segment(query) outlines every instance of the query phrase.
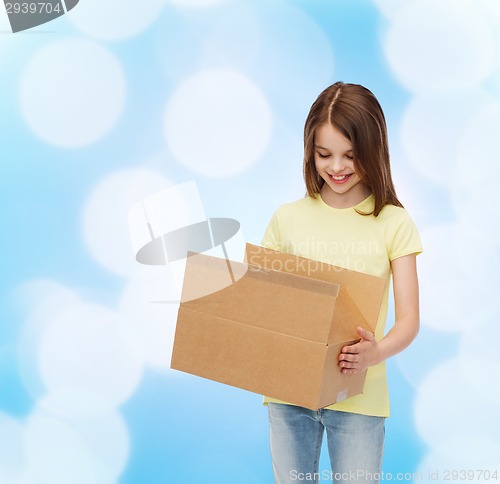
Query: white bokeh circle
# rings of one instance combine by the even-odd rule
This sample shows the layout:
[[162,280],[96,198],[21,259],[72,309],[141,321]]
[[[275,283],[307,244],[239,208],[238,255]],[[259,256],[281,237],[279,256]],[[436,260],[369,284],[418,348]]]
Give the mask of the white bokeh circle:
[[130,447],[128,430],[120,414],[114,410],[80,419],[64,419],[53,415],[37,406],[27,419],[25,428],[27,461],[27,473],[36,478],[35,482],[48,482],[55,484],[72,483],[79,484],[115,482],[125,467],[129,454]]
[[[128,214],[131,208],[148,196],[168,187],[171,183],[159,172],[141,169],[131,169],[112,173],[98,182],[90,194],[83,210],[83,236],[91,255],[105,268],[115,273],[125,276],[133,273],[137,264],[130,239],[128,220]],[[182,200],[179,200],[179,206],[182,206]]]
[[162,24],[165,28],[159,29],[155,32],[155,61],[162,69],[163,73],[171,84],[175,86],[185,78],[197,71],[200,67],[200,63],[201,47],[206,35],[204,31],[199,25],[192,22],[187,15],[181,15],[178,11],[177,15],[166,15]]
[[[472,194],[480,190],[484,203],[495,205],[498,188],[498,180],[500,176],[500,163],[493,161],[498,159],[498,128],[500,124],[500,102],[491,102],[478,111],[469,121],[458,146],[458,170],[460,181],[460,186],[464,191]],[[478,175],[478,165],[481,169]]]
[[11,27],[8,16],[4,7],[0,7],[0,29],[3,31],[7,31],[11,30]]
[[384,43],[384,51],[390,66],[400,82],[412,91],[438,91],[447,92],[475,87],[485,81],[492,72],[495,61],[496,50],[491,28],[475,7],[474,2],[447,0],[411,0],[392,19]]
[[20,80],[19,87],[20,108],[24,119],[33,132],[47,143],[64,148],[76,148],[91,144],[102,138],[113,128],[121,115],[126,97],[126,80],[120,64],[113,54],[103,46],[91,41],[73,38],[67,38],[49,43],[40,48],[28,61]]
[[390,19],[396,16],[407,4],[409,0],[373,0],[374,5],[379,9],[381,13]]
[[26,282],[15,289],[16,296],[23,307],[28,308],[28,313],[19,337],[17,351],[19,372],[24,386],[35,399],[46,392],[46,386],[41,378],[38,366],[38,355],[40,340],[49,322],[60,313],[68,310],[81,303],[79,296],[71,289],[55,281],[39,279]]
[[68,17],[75,27],[87,35],[102,40],[121,40],[136,36],[146,30],[158,18],[168,0],[143,0],[139,2],[135,0],[95,0],[86,0],[79,3],[77,7],[68,13]]
[[430,448],[436,448],[445,442],[464,437],[471,438],[488,439],[492,435],[498,435],[500,431],[500,421],[498,417],[498,405],[484,400],[474,387],[470,386],[462,371],[462,365],[460,359],[454,358],[441,363],[431,370],[421,382],[416,395],[414,405],[414,419],[416,430],[420,436]]
[[272,99],[273,105],[279,107],[279,111],[284,114],[282,120],[289,128],[293,122],[292,133],[301,132],[308,109],[320,92],[335,80],[335,62],[331,39],[317,21],[303,9],[284,1],[280,8],[276,8],[269,1],[260,12],[260,37],[258,57],[253,68],[255,78]]
[[259,53],[262,49],[262,26],[256,9],[248,3],[236,2],[229,7],[218,11],[211,21],[206,23],[207,31],[202,38],[200,57],[199,61],[202,67],[213,68],[227,68],[238,69],[248,73],[257,60]]
[[92,451],[81,435],[69,424],[49,415],[38,412],[33,412],[26,421],[26,444],[27,462],[29,473],[37,480],[33,482],[49,482],[55,484],[61,484],[71,482],[75,484],[87,484],[91,482],[98,482],[98,471]]
[[27,314],[26,325],[37,322],[41,325],[44,324],[61,309],[68,308],[80,301],[78,294],[71,288],[51,279],[33,279],[28,280],[16,287],[13,291],[13,296],[23,308],[27,310]]
[[492,102],[492,97],[480,90],[474,90],[463,93],[459,96],[416,96],[408,104],[404,113],[401,125],[401,138],[406,155],[418,172],[426,178],[435,183],[446,186],[453,186],[457,181],[458,146],[468,123],[482,106],[486,106]]
[[492,26],[494,35],[496,36],[497,42],[500,41],[500,33],[498,29],[498,25],[500,24],[500,6],[497,0],[474,0],[474,5],[482,14],[487,22]]
[[43,394],[37,403],[38,407],[45,412],[60,418],[73,419],[84,419],[96,415],[106,413],[115,408],[116,402],[112,401],[106,396],[100,395],[89,388],[74,386],[62,386],[52,390],[48,393]]
[[394,153],[392,155],[393,159],[397,159],[398,163],[391,165],[392,178],[399,198],[402,202],[416,224],[418,228],[422,227],[428,222],[426,218],[429,208],[435,211],[433,200],[429,197],[422,198],[422,193],[427,188],[425,183],[415,183],[415,173],[402,163],[404,156]]
[[470,254],[459,253],[457,249],[457,224],[445,224],[429,227],[421,232],[425,255],[419,259],[419,276],[421,281],[425,281],[420,288],[420,303],[422,323],[436,330],[458,332],[474,323],[474,314],[478,309],[477,301],[482,294],[461,266],[459,259],[464,257],[466,262],[470,261]]
[[486,237],[491,241],[500,241],[500,213],[497,209],[495,204],[491,203],[493,195],[481,190],[477,190],[472,193],[466,193],[461,183],[458,183],[452,187],[451,193],[454,210],[457,216],[459,223],[475,233],[481,234]]
[[5,483],[13,483],[17,481],[26,463],[25,441],[24,428],[21,422],[15,418],[0,411],[0,482]]
[[[485,221],[485,225],[480,225],[473,212],[466,212],[458,215],[458,221],[455,225],[453,244],[455,248],[455,258],[456,264],[465,275],[474,294],[482,294],[484,301],[493,301],[497,299],[500,286],[500,243],[498,236],[500,229],[499,225],[495,227],[497,234],[493,233],[487,229],[488,222]],[[485,304],[481,304],[477,309],[482,310]],[[471,328],[467,324],[466,329]],[[494,222],[490,219],[489,223]],[[470,217],[465,216],[470,214]]]
[[266,150],[270,139],[272,128],[272,113],[265,96],[253,82],[239,72],[228,70],[206,70],[186,79],[173,93],[168,103],[165,116],[165,134],[168,145],[177,160],[190,170],[200,175],[210,177],[228,177],[242,172],[258,160]]
[[482,314],[478,314],[476,323],[462,333],[459,348],[458,358],[461,365],[460,370],[468,384],[482,399],[494,404],[500,405],[500,389],[496,383],[500,381],[500,354],[498,350],[497,343],[500,333],[500,326],[498,322],[500,318],[500,305],[496,303],[488,304],[483,305]]
[[[455,347],[450,345],[449,336],[449,332],[440,332],[433,330],[426,325],[422,325],[417,338],[412,343],[408,348],[394,357],[394,361],[404,377],[414,388],[418,388],[421,382],[426,376],[435,366],[448,358],[451,351],[454,351]],[[434,358],[422,358],[427,354],[432,354]],[[444,344],[446,347],[446,354],[442,349]]]
[[479,438],[471,437],[464,434],[462,437],[448,440],[433,448],[421,461],[418,468],[415,481],[439,483],[462,482],[496,482],[500,477],[498,467],[500,460],[500,443],[490,435]]
[[49,391],[53,391],[76,388],[90,392],[108,400],[111,404],[118,405],[125,401],[134,393],[142,378],[143,366],[136,342],[136,337],[121,321],[119,314],[102,306],[82,302],[60,312],[48,324],[40,338],[38,354],[38,366],[42,380]]

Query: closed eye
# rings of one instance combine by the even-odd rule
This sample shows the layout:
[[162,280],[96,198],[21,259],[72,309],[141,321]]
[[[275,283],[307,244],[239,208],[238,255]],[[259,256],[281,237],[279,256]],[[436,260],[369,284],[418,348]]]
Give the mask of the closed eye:
[[317,155],[321,158],[327,158],[331,155],[327,154],[323,154],[319,152],[317,152]]

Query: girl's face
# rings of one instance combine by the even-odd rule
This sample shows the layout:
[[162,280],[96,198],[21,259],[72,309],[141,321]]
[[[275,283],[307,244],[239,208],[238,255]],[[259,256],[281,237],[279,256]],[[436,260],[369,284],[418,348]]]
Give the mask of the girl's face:
[[345,208],[355,206],[370,194],[370,190],[361,180],[354,167],[352,144],[342,133],[330,124],[326,123],[317,128],[315,135],[315,164],[317,172],[325,182],[320,192],[322,199],[329,205],[336,208]]

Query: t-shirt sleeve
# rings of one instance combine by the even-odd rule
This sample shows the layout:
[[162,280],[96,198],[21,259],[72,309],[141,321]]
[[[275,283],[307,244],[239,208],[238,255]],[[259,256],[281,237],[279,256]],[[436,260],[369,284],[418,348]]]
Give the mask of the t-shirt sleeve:
[[411,254],[420,254],[423,250],[419,232],[415,224],[407,212],[403,209],[402,215],[398,220],[394,228],[393,236],[388,248],[388,253],[390,261],[403,256]]
[[281,251],[282,245],[279,223],[279,209],[274,212],[274,213],[267,227],[263,237],[261,241],[261,245],[265,247],[269,248],[273,250]]

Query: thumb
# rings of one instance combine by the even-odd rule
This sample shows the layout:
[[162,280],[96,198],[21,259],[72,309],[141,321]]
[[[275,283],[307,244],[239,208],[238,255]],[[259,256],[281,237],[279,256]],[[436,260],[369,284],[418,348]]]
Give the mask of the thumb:
[[361,327],[357,327],[357,331],[361,338],[368,341],[372,342],[376,342],[374,334],[368,331]]

